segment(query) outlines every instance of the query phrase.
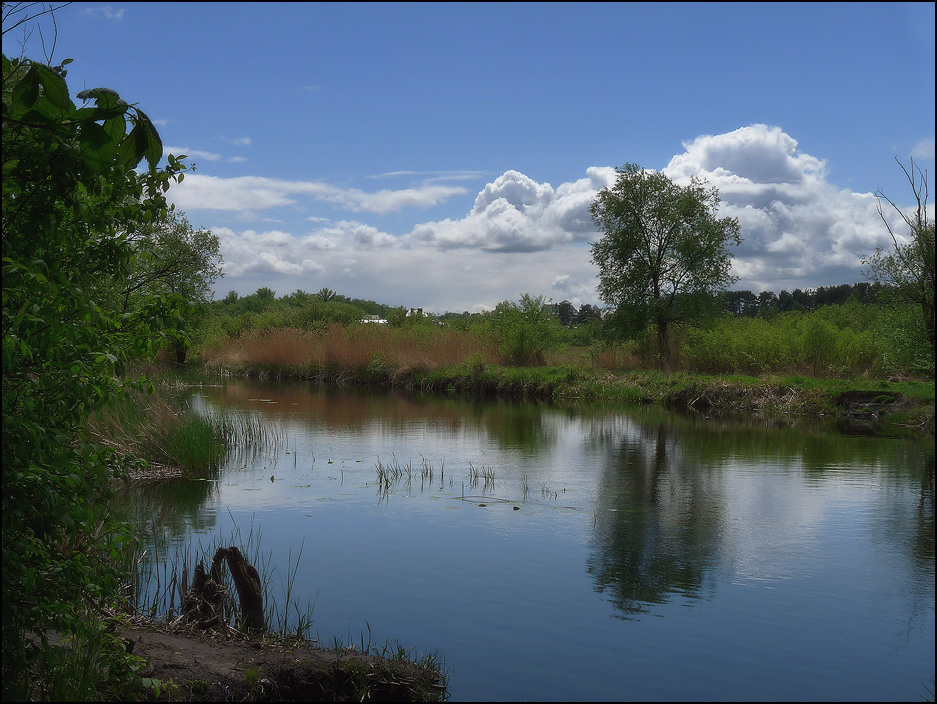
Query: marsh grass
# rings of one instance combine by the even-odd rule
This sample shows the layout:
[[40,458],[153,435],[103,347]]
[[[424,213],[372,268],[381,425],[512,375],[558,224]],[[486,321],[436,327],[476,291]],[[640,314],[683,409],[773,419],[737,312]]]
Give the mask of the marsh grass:
[[308,378],[319,381],[391,383],[415,369],[432,369],[456,365],[473,356],[489,363],[500,362],[494,343],[483,335],[450,329],[440,330],[426,326],[392,328],[382,325],[346,325],[331,323],[321,330],[308,331],[289,328],[272,328],[262,331],[246,332],[235,338],[224,338],[199,351],[199,355],[209,368],[271,376]]
[[486,491],[494,487],[495,479],[495,474],[492,467],[481,466],[477,467],[470,463],[469,466],[469,483],[472,488],[477,488],[480,480],[483,484],[483,491]]
[[[333,673],[341,675],[343,692],[349,693],[348,701],[398,701],[404,692],[411,701],[448,701],[448,669],[438,651],[421,655],[413,649],[408,649],[396,640],[389,640],[380,646],[372,646],[370,626],[368,623],[368,639],[366,644],[363,631],[359,636],[360,645],[345,641],[335,636],[331,637],[328,649],[335,657]],[[357,654],[379,658],[378,663],[365,664],[358,658],[350,657]],[[405,692],[393,691],[402,686],[406,688]]]
[[[182,545],[162,556],[154,552],[138,557],[136,608],[138,612],[160,619],[171,620],[176,617],[187,592],[197,563],[208,564],[219,547],[236,545],[261,576],[267,637],[309,642],[319,647],[322,640],[318,632],[312,635],[315,600],[302,605],[297,601],[295,588],[299,565],[303,558],[304,542],[295,556],[290,550],[285,571],[278,581],[281,590],[277,591],[273,580],[277,572],[270,555],[261,551],[262,533],[252,520],[247,535],[243,536],[237,525],[228,537],[214,536],[206,543]],[[447,671],[437,652],[420,656],[395,641],[389,641],[382,647],[372,646],[370,625],[367,621],[368,641],[360,634],[360,646],[348,645],[334,635],[326,648],[335,654],[334,669],[325,676],[334,680],[329,684],[343,696],[352,691],[354,701],[380,700],[386,687],[404,688],[408,697],[416,701],[444,701],[447,697]],[[236,591],[229,574],[225,569],[224,588],[227,594],[223,623],[230,625],[237,624]],[[383,661],[376,665],[364,663],[351,655],[377,656]],[[244,675],[248,685],[257,678],[249,669]]]
[[[279,636],[306,639],[313,624],[314,600],[302,606],[295,597],[295,583],[304,548],[304,542],[295,556],[289,551],[285,570],[278,580],[279,591],[275,590],[274,578],[279,570],[271,564],[271,553],[264,554],[261,549],[261,531],[252,520],[245,539],[236,523],[229,536],[213,535],[206,544],[200,538],[195,545],[187,543],[161,549],[153,547],[135,556],[134,582],[130,590],[131,603],[135,611],[155,619],[171,621],[178,617],[195,572],[195,566],[200,562],[208,568],[216,551],[222,547],[237,546],[248,562],[256,568],[261,578],[265,621],[268,630]],[[232,626],[236,623],[237,609],[234,597],[237,593],[229,573],[225,569],[224,588],[228,596],[225,602],[223,622]]]
[[[437,473],[431,462],[421,455],[420,468],[415,469],[411,461],[402,465],[393,454],[391,461],[386,463],[378,457],[375,466],[378,494],[380,501],[386,501],[391,490],[399,484],[405,484],[409,490],[419,476],[421,493],[427,487],[441,490],[445,489],[446,475],[445,461],[440,463],[438,477],[438,484],[436,483]],[[469,463],[468,480],[471,488],[477,488],[480,482],[486,491],[494,487],[495,473],[493,468]],[[450,471],[449,480],[449,489],[453,487],[454,481]],[[462,483],[462,493],[463,499],[465,482]]]
[[116,449],[125,455],[140,458],[152,465],[166,467],[185,476],[206,478],[215,476],[227,460],[248,463],[263,454],[276,454],[288,439],[281,425],[254,414],[215,412],[207,414],[196,412],[182,390],[158,387],[152,395],[134,392],[114,406],[97,414],[89,423],[89,431],[96,440]]

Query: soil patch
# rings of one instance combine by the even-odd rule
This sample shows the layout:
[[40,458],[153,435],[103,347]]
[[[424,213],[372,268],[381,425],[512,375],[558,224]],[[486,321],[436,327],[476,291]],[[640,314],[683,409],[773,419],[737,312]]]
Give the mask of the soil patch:
[[407,660],[364,654],[352,649],[323,649],[304,641],[249,637],[231,629],[202,631],[193,626],[175,629],[167,624],[150,623],[146,625],[123,627],[120,632],[134,655],[143,657],[148,664],[141,676],[159,681],[163,689],[170,685],[169,699],[176,701],[444,701],[448,698],[444,676],[438,671]]

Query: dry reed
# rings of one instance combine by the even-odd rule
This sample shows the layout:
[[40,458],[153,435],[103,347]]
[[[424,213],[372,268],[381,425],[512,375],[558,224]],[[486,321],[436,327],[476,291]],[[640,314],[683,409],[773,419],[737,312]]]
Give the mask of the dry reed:
[[418,327],[394,329],[381,325],[356,325],[346,326],[333,322],[321,331],[304,331],[286,328],[270,329],[262,332],[246,333],[237,338],[227,338],[217,345],[201,351],[201,357],[207,363],[233,369],[249,366],[275,367],[284,371],[301,373],[315,367],[336,367],[344,369],[360,369],[379,366],[392,375],[415,369],[429,370],[459,364],[476,355],[487,363],[497,363],[499,358],[492,342],[476,334],[453,330],[440,330]]

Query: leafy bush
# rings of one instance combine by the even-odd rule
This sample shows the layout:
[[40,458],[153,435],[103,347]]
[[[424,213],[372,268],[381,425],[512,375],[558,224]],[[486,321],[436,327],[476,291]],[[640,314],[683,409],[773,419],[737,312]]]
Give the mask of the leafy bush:
[[[138,256],[125,234],[163,217],[169,211],[163,194],[186,168],[171,155],[165,169],[156,168],[164,153],[157,132],[145,114],[105,88],[83,91],[76,97],[92,104],[78,109],[70,98],[63,68],[2,56],[3,127],[2,468],[3,603],[2,638],[3,700],[25,701],[32,695],[28,674],[35,664],[52,665],[57,655],[45,636],[51,628],[84,643],[95,629],[88,616],[116,599],[123,572],[117,562],[130,535],[105,512],[110,479],[121,474],[121,458],[112,450],[90,441],[85,432],[89,414],[117,400],[132,383],[120,381],[127,361],[152,355],[168,341],[179,338],[184,302],[179,296],[153,293],[128,312],[110,307],[110,281],[128,277]],[[108,653],[115,672],[126,653]],[[148,169],[138,173],[136,168],[146,158]]]

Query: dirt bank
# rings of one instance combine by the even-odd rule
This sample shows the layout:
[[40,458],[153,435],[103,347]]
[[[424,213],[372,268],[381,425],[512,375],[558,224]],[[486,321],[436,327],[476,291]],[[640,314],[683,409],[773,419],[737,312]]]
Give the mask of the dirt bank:
[[[194,627],[175,629],[166,624],[149,623],[123,628],[120,632],[134,655],[143,657],[148,663],[141,676],[159,681],[162,693],[159,700],[186,701],[444,701],[448,698],[444,677],[438,671],[402,659],[365,655],[352,649],[323,649],[309,643],[277,639],[249,638],[232,630],[202,632]],[[150,687],[150,700],[156,691]]]

